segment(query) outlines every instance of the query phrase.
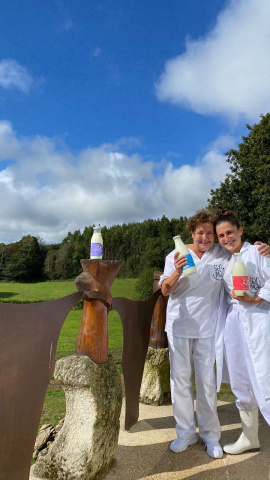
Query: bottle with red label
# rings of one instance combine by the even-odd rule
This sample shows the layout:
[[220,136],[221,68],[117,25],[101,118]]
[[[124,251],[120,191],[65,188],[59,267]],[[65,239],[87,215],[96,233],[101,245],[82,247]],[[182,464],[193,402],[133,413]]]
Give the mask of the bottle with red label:
[[235,253],[234,256],[234,262],[232,270],[233,289],[236,296],[243,296],[243,293],[249,291],[249,280],[246,267],[245,264],[242,259],[241,254],[242,253]]

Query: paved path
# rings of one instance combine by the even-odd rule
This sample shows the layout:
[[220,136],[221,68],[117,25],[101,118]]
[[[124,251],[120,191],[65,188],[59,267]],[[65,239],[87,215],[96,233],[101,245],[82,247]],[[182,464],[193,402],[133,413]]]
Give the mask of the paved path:
[[[123,427],[124,408],[122,408],[119,442],[113,462],[104,480],[179,480],[183,479],[196,480],[270,480],[269,472],[270,462],[270,428],[260,415],[259,435],[261,444],[261,452],[247,453],[235,456],[224,454],[223,458],[215,460],[210,458],[204,449],[203,443],[199,440],[197,444],[188,447],[186,451],[178,454],[170,452],[169,447],[170,442],[175,438],[174,423],[171,406],[148,406],[140,403],[140,419],[132,428],[130,432],[126,432]],[[235,441],[241,432],[241,426],[238,412],[234,404],[218,401],[218,412],[222,428],[221,445]]]

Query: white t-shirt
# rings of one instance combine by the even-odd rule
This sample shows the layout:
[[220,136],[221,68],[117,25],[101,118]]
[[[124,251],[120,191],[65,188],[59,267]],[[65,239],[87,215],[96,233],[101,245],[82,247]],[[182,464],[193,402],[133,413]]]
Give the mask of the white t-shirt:
[[[208,251],[204,253],[200,260],[191,249],[190,252],[197,268],[197,273],[190,275],[186,277],[182,275],[179,279],[177,287],[169,296],[166,318],[166,332],[174,336],[184,338],[203,338],[213,336],[215,332],[220,293],[224,272],[227,264],[232,255],[229,252],[218,244],[214,244]],[[159,285],[175,271],[174,262],[175,249],[166,256],[164,272],[160,279]]]

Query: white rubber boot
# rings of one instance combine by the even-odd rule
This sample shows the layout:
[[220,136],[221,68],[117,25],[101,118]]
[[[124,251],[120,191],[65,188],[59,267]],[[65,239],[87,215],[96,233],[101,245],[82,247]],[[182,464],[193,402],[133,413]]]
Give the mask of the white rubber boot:
[[223,449],[226,453],[235,455],[240,454],[246,451],[256,451],[260,450],[260,445],[258,437],[258,408],[253,410],[239,410],[242,426],[242,432],[238,440],[234,443],[225,445]]

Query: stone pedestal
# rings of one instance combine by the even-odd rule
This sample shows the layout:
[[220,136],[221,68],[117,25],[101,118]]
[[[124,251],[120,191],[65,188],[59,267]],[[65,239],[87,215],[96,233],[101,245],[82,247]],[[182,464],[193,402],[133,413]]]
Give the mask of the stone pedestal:
[[30,480],[52,479],[57,480],[90,480],[100,478],[108,468],[117,446],[119,431],[119,422],[122,400],[122,392],[120,375],[110,355],[107,362],[102,364],[95,364],[89,357],[76,355],[56,361],[55,378],[61,383],[66,395],[66,414],[64,424],[61,430],[45,456],[40,455],[31,469]]
[[140,393],[140,401],[145,404],[160,405],[168,403],[171,401],[170,384],[170,374],[169,353],[168,348],[156,349],[150,348],[149,346],[145,363],[143,376]]

